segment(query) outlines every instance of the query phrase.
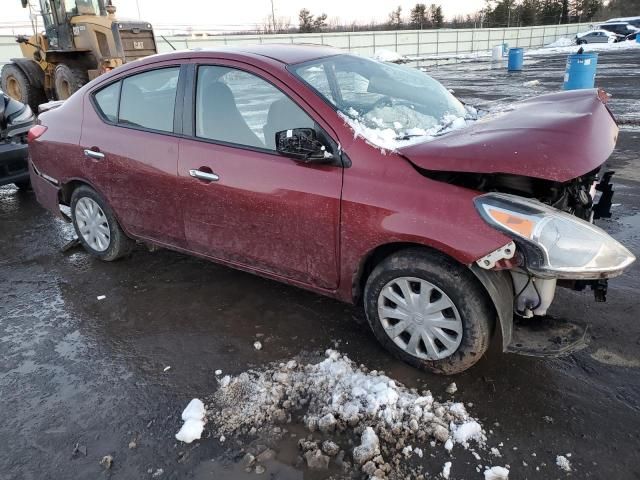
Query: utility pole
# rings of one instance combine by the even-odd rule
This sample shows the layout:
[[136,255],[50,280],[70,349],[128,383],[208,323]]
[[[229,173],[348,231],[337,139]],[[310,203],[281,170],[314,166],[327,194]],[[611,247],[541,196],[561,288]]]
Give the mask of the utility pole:
[[140,8],[139,4],[139,0],[136,0],[136,5],[137,9],[138,19],[141,20]]
[[273,28],[273,32],[274,34],[277,33],[276,30],[275,11],[274,4],[274,0],[271,0],[272,21]]

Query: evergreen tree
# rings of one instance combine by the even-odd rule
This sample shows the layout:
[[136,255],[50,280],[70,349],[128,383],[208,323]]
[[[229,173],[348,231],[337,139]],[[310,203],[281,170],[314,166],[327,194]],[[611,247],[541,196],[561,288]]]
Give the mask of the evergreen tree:
[[522,26],[531,26],[536,25],[538,20],[538,16],[540,12],[541,5],[539,0],[523,0],[519,7],[518,17],[519,17],[521,27]]
[[299,11],[299,33],[311,33],[313,30],[313,24],[314,18],[308,9],[304,8]]
[[427,14],[427,8],[425,4],[419,3],[410,11],[410,23],[412,28],[417,29],[422,29],[428,27],[429,20]]
[[430,13],[431,23],[437,28],[441,28],[444,22],[444,18],[441,5],[432,4],[430,7]]
[[314,19],[313,22],[313,31],[317,31],[315,32],[322,31],[327,25],[326,21],[327,19],[327,14],[324,13]]
[[402,27],[403,24],[402,19],[402,10],[401,6],[399,6],[389,14],[389,26],[392,28],[398,29]]

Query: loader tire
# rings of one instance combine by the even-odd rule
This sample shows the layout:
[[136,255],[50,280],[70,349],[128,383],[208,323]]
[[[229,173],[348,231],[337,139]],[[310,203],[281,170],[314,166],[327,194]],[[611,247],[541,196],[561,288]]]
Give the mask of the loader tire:
[[2,66],[2,71],[0,75],[1,79],[0,83],[2,91],[14,99],[19,101],[24,104],[29,105],[33,112],[38,113],[38,105],[47,101],[44,92],[41,88],[36,87],[26,74],[15,64],[10,63]]
[[56,66],[54,76],[54,84],[56,96],[58,100],[65,100],[67,99],[89,81],[86,70],[75,66],[64,64],[60,64]]

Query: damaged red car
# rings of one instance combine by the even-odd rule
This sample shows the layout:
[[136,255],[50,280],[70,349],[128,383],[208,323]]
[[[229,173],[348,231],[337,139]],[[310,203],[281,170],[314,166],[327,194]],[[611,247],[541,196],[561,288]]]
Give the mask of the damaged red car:
[[[604,300],[608,279],[621,274],[636,258],[592,221],[608,214],[613,190],[604,164],[615,147],[618,130],[603,93],[593,90],[556,93],[529,99],[497,113],[480,112],[461,103],[438,82],[416,69],[379,62],[323,47],[266,45],[163,54],[132,62],[89,83],[60,106],[44,113],[29,134],[32,184],[41,205],[72,223],[86,251],[108,262],[127,255],[136,241],[188,253],[363,306],[374,335],[390,352],[416,367],[447,374],[465,371],[482,357],[494,337],[505,351],[518,350],[513,319],[545,316],[557,287],[592,288],[598,300]],[[70,206],[70,219],[59,206]]]

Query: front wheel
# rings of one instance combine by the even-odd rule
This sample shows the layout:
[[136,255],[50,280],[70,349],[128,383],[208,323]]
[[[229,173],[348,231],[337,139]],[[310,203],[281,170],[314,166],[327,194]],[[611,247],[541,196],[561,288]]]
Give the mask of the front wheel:
[[105,261],[112,261],[127,255],[132,249],[133,241],[126,236],[105,200],[94,190],[87,186],[82,186],[73,191],[70,205],[73,223],[77,235],[84,248],[91,254]]
[[418,368],[447,375],[462,372],[478,362],[488,348],[496,317],[494,308],[482,286],[468,269],[442,254],[421,249],[409,249],[390,256],[376,266],[367,281],[364,294],[365,310],[368,321],[378,341],[398,358]]

